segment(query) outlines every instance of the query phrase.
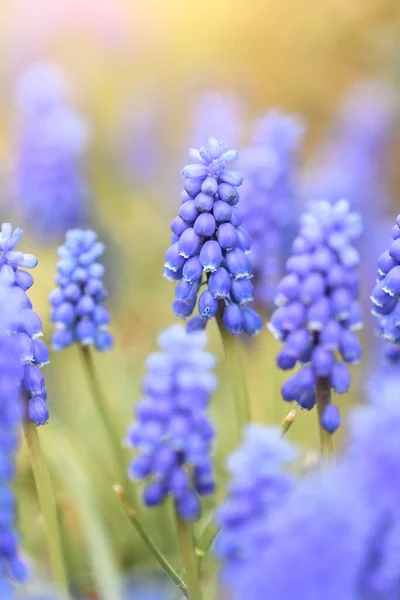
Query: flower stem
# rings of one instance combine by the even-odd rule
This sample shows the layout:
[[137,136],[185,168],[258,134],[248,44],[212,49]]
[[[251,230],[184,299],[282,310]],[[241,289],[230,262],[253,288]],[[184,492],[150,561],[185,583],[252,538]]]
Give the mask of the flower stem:
[[224,327],[220,315],[217,315],[217,321],[225,355],[225,364],[227,376],[233,391],[234,396],[239,427],[239,436],[243,426],[251,421],[251,415],[248,394],[242,361],[240,351],[239,343],[236,336],[230,335]]
[[197,560],[194,547],[191,524],[180,518],[175,507],[176,524],[177,530],[178,542],[188,590],[188,596],[189,600],[202,600],[202,594],[200,584],[197,573]]
[[[108,408],[107,402],[95,368],[92,353],[88,347],[81,347],[80,349],[82,358],[87,376],[89,385],[96,407],[108,436],[113,453],[115,463],[119,470],[119,476],[122,477],[122,481],[127,484],[129,481],[126,469],[126,459],[121,437],[118,431],[114,426],[114,419]],[[130,494],[130,500],[133,501],[133,499]]]
[[129,504],[126,498],[125,492],[121,486],[115,485],[113,488],[123,510],[141,538],[160,565],[186,597],[188,597],[188,591],[184,582],[157,547],[155,543],[148,534],[139,520],[134,509]]
[[316,387],[317,408],[319,428],[321,456],[334,462],[335,460],[335,451],[333,435],[324,428],[321,424],[321,420],[324,408],[330,403],[331,397],[331,391],[329,379],[324,377],[317,378]]
[[32,422],[28,420],[25,426],[25,436],[27,444],[41,510],[43,516],[52,570],[54,579],[61,592],[68,598],[68,584],[65,570],[60,530],[55,497],[50,476],[47,465],[41,446],[36,426]]

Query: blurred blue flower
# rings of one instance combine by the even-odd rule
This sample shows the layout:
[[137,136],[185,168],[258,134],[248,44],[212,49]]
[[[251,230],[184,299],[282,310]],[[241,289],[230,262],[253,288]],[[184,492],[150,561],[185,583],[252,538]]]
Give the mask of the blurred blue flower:
[[56,282],[58,287],[52,291],[49,297],[49,302],[53,308],[51,318],[56,328],[52,338],[52,345],[55,350],[62,350],[75,342],[82,346],[94,345],[98,351],[107,351],[113,346],[113,337],[108,330],[110,315],[106,308],[102,305],[107,295],[102,280],[105,268],[97,261],[104,252],[104,245],[98,241],[96,232],[89,230],[74,229],[67,232],[65,242],[58,250],[59,260],[57,264],[57,271]]
[[283,273],[284,263],[288,256],[288,250],[295,235],[296,211],[295,203],[296,189],[296,162],[305,127],[299,118],[271,109],[257,124],[251,146],[242,153],[240,163],[244,176],[244,182],[241,191],[241,209],[244,217],[243,224],[251,239],[251,255],[253,264],[255,300],[269,309],[273,303],[277,284]]
[[40,237],[59,237],[68,228],[84,224],[86,220],[88,199],[88,190],[82,175],[82,159],[88,143],[88,132],[87,125],[69,105],[68,96],[68,86],[62,74],[57,68],[45,64],[32,67],[20,77],[17,92],[17,100],[20,117],[15,176],[18,199],[26,222],[33,226]]
[[363,599],[385,600],[398,598],[400,575],[399,561],[400,525],[398,507],[400,499],[400,470],[398,458],[400,450],[400,408],[396,386],[391,390],[379,391],[374,404],[357,409],[353,414],[350,440],[347,450],[338,467],[300,480],[297,486],[276,509],[266,516],[260,528],[264,528],[265,534],[256,559],[244,564],[232,581],[235,600],[258,600],[263,597],[273,600],[292,600],[297,597],[312,600],[348,600]]
[[204,350],[207,340],[206,331],[187,332],[182,325],[174,325],[160,334],[158,342],[162,351],[149,356],[147,362],[148,372],[142,384],[144,396],[137,404],[135,410],[137,420],[127,435],[128,446],[140,448],[140,454],[133,460],[129,475],[134,479],[152,479],[145,485],[144,502],[149,506],[159,505],[169,493],[174,498],[178,513],[184,520],[196,520],[200,513],[200,502],[198,496],[213,494],[215,485],[211,457],[214,429],[205,412],[217,383],[215,375],[211,371],[215,364],[215,357]]
[[258,554],[268,541],[268,532],[265,527],[271,513],[279,507],[294,487],[294,477],[283,472],[282,467],[286,463],[294,460],[296,453],[290,444],[282,438],[281,429],[252,424],[245,429],[243,445],[228,459],[228,469],[230,473],[230,479],[228,487],[228,497],[218,509],[217,520],[221,528],[216,541],[216,551],[223,563],[222,577],[234,588],[235,582],[249,565],[257,560]]
[[[285,344],[276,357],[279,369],[288,370],[294,368],[298,362],[304,366],[284,383],[281,391],[285,401],[296,401],[303,409],[310,410],[316,403],[315,390],[317,379],[327,379],[335,392],[344,394],[350,386],[350,373],[345,363],[355,364],[361,359],[361,347],[354,331],[360,327],[360,310],[357,300],[359,293],[359,275],[357,269],[361,258],[351,242],[361,233],[361,219],[358,214],[349,212],[349,203],[342,199],[333,205],[326,201],[314,202],[309,211],[302,217],[300,231],[292,246],[293,253],[286,263],[287,274],[278,285],[275,301],[278,307],[272,316],[269,327],[274,336]],[[327,405],[321,419],[322,426],[332,432],[339,427],[339,414],[336,408]],[[337,351],[344,362],[340,362],[336,356]]]
[[[241,226],[242,215],[237,205],[239,198],[237,189],[242,183],[242,174],[226,167],[238,158],[237,150],[229,150],[213,136],[208,141],[208,145],[188,153],[194,164],[188,165],[181,171],[186,183],[178,216],[171,223],[172,243],[165,256],[164,277],[179,282],[175,288],[174,315],[184,318],[191,316],[198,301],[198,310],[200,317],[189,323],[189,328],[205,328],[207,321],[221,313],[223,326],[232,336],[244,332],[250,335],[256,334],[261,330],[262,322],[259,316],[247,306],[253,300],[252,267],[248,254],[252,245],[249,236]],[[198,294],[203,283],[205,287],[198,298]]]
[[14,250],[22,236],[22,230],[17,228],[13,231],[11,223],[3,223],[0,234],[0,284],[8,289],[10,306],[6,310],[12,311],[15,307],[15,313],[12,319],[9,333],[17,337],[20,361],[23,366],[22,389],[28,401],[28,418],[37,425],[43,425],[48,421],[49,415],[46,403],[47,393],[44,379],[41,373],[40,368],[49,362],[48,350],[45,344],[39,339],[42,334],[42,321],[33,308],[26,291],[33,285],[33,276],[22,268],[30,269],[36,267],[38,260],[35,256]]
[[[18,450],[20,433],[25,411],[22,405],[20,389],[24,384],[24,368],[21,362],[21,351],[18,332],[23,324],[23,314],[24,310],[21,298],[20,289],[10,283],[9,278],[14,271],[7,261],[6,253],[4,249],[0,262],[4,261],[0,269],[0,303],[2,307],[0,318],[0,597],[6,600],[13,597],[7,581],[11,577],[21,582],[27,579],[27,568],[19,553],[19,543],[18,536],[15,530],[15,500],[12,488],[15,471],[16,454]],[[0,238],[0,245],[3,250],[5,243],[5,233],[4,226]]]
[[236,146],[240,141],[243,125],[243,105],[239,97],[234,92],[219,90],[206,90],[200,93],[196,92],[194,102],[192,103],[193,109],[191,117],[191,126],[190,143],[195,147],[201,145],[211,134],[215,135],[218,139],[224,139],[229,146]]

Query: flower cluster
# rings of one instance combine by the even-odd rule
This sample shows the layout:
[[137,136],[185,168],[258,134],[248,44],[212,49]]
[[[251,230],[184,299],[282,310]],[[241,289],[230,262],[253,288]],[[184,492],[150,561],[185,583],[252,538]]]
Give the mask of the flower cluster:
[[86,219],[88,191],[81,172],[82,157],[87,146],[88,135],[87,126],[81,118],[68,104],[68,92],[67,85],[62,75],[56,68],[46,65],[38,65],[27,71],[21,78],[18,89],[18,99],[20,114],[20,127],[15,178],[18,197],[27,223],[33,224],[41,237],[57,237],[68,228],[80,225]]
[[172,280],[179,281],[175,291],[174,314],[182,318],[189,317],[195,308],[202,283],[206,286],[198,298],[198,317],[188,323],[188,327],[204,328],[208,320],[221,313],[223,325],[230,334],[236,335],[243,332],[253,335],[261,331],[262,323],[260,317],[247,306],[253,299],[252,266],[249,255],[251,240],[241,225],[243,218],[237,204],[239,200],[238,188],[243,181],[240,172],[228,169],[227,165],[239,157],[236,150],[229,150],[213,137],[208,140],[208,146],[188,152],[194,162],[183,169],[182,173],[185,179],[185,190],[182,195],[182,202],[178,216],[171,222],[172,243],[165,256],[164,276]]
[[12,302],[17,303],[20,309],[18,319],[14,319],[9,333],[17,336],[21,363],[24,367],[24,372],[22,380],[22,389],[28,400],[28,415],[31,421],[38,425],[44,425],[48,420],[49,416],[46,402],[47,394],[44,379],[40,369],[49,362],[48,350],[44,342],[38,338],[42,335],[42,323],[40,318],[32,308],[32,304],[26,292],[33,284],[33,276],[22,268],[34,268],[38,262],[37,258],[30,254],[25,254],[14,249],[22,237],[22,230],[18,228],[13,231],[11,223],[3,223],[0,234],[0,280],[3,285],[12,289]]
[[108,330],[110,319],[109,312],[102,304],[107,295],[102,279],[104,272],[104,266],[97,261],[104,251],[104,245],[97,240],[97,234],[91,230],[74,229],[67,232],[65,242],[58,250],[59,260],[57,267],[58,273],[56,277],[57,288],[50,294],[49,301],[53,308],[51,318],[56,327],[52,340],[54,350],[61,350],[76,342],[82,346],[93,345],[100,351],[107,351],[113,346],[113,337]]
[[[389,248],[378,258],[378,276],[376,284],[372,292],[371,299],[373,306],[372,312],[379,320],[379,330],[382,336],[387,340],[395,344],[400,344],[400,306],[399,302],[400,294],[400,215],[396,218],[396,223],[392,229],[392,241]],[[393,348],[393,357],[397,359],[397,353],[395,348]]]
[[[357,300],[359,289],[359,275],[357,269],[360,257],[356,249],[350,244],[361,232],[361,223],[359,213],[350,213],[348,201],[341,200],[332,205],[325,201],[313,203],[309,212],[302,217],[300,231],[292,246],[293,254],[286,263],[287,274],[278,285],[276,299],[277,308],[268,326],[276,338],[285,343],[277,357],[278,367],[284,370],[292,369],[298,362],[304,366],[284,383],[281,391],[285,401],[297,401],[302,408],[310,410],[316,403],[315,390],[317,379],[324,379],[336,393],[346,393],[350,383],[350,372],[345,363],[353,364],[359,362],[361,355],[361,347],[353,330],[360,328],[360,310]],[[331,432],[339,427],[340,419],[338,410],[332,403],[324,408],[321,420],[322,425]],[[344,364],[335,356],[336,351],[340,354]]]
[[228,491],[228,497],[218,510],[217,519],[221,527],[216,544],[217,553],[223,562],[223,578],[232,585],[248,565],[257,560],[259,549],[264,546],[268,539],[268,532],[264,526],[271,513],[281,505],[294,486],[294,478],[282,471],[282,465],[295,459],[295,451],[282,437],[281,429],[252,424],[245,431],[243,445],[229,458],[228,467],[231,476]]
[[215,486],[210,455],[214,430],[205,412],[211,395],[216,386],[216,379],[211,370],[215,363],[214,356],[204,350],[207,339],[205,331],[187,332],[182,325],[174,325],[160,334],[158,342],[162,352],[151,354],[147,361],[148,373],[143,382],[144,397],[136,406],[136,422],[128,434],[127,443],[133,447],[140,447],[141,453],[134,459],[129,473],[133,479],[151,478],[144,491],[144,501],[149,506],[159,505],[169,493],[174,498],[178,512],[184,520],[194,520],[199,517],[200,507],[198,496],[212,494]]
[[382,394],[381,387],[373,404],[356,410],[352,420],[351,435],[346,454],[337,467],[316,476],[309,476],[302,480],[274,512],[266,516],[264,526],[269,534],[258,547],[257,559],[244,564],[238,575],[232,580],[236,599],[241,600],[258,600],[262,597],[283,600],[297,598],[337,600],[371,599],[380,600],[398,597],[399,579],[398,549],[400,542],[400,524],[398,510],[400,498],[400,473],[398,457],[400,449],[400,406],[397,399],[396,384],[394,388]]
[[254,273],[254,282],[255,300],[269,309],[273,301],[277,284],[283,273],[284,263],[288,256],[288,249],[294,237],[295,221],[295,209],[294,204],[295,196],[296,160],[304,129],[299,119],[272,109],[259,121],[251,147],[247,148],[241,155],[240,165],[245,176],[241,194],[241,205],[244,219],[243,226],[249,234],[252,242],[251,250]]

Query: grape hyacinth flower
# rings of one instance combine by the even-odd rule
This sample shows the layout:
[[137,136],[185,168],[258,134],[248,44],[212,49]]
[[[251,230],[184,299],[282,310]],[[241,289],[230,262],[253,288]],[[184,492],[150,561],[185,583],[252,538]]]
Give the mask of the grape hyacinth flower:
[[61,71],[50,65],[43,64],[32,67],[20,79],[17,92],[17,99],[20,117],[15,175],[17,196],[26,222],[33,225],[40,238],[57,238],[69,228],[83,225],[87,216],[88,190],[82,174],[82,166],[83,156],[88,144],[88,128],[84,121],[68,103],[68,85]]
[[228,469],[230,473],[230,482],[228,488],[228,497],[218,509],[217,520],[221,529],[216,541],[216,551],[223,563],[223,579],[234,586],[234,582],[251,563],[256,561],[260,545],[267,542],[268,534],[264,526],[272,512],[280,507],[294,487],[295,482],[294,477],[282,471],[283,465],[294,460],[296,453],[293,447],[283,438],[281,429],[252,424],[244,430],[244,440],[240,448],[228,458]]
[[[350,372],[345,363],[353,364],[358,363],[361,357],[361,347],[354,331],[360,327],[360,310],[357,300],[359,292],[359,275],[357,269],[361,257],[351,242],[361,233],[361,220],[358,213],[351,213],[347,200],[341,200],[332,205],[326,201],[313,202],[310,211],[302,217],[299,235],[293,242],[292,253],[286,264],[286,275],[279,284],[275,301],[278,307],[270,320],[269,329],[284,345],[277,356],[277,366],[283,370],[293,369],[300,362],[301,368],[285,382],[282,388],[282,395],[285,401],[296,401],[303,409],[310,410],[316,403],[316,389],[318,383],[328,390],[332,389],[339,394],[347,392],[350,384]],[[329,402],[330,393],[325,395],[324,407],[321,418],[321,426],[332,434],[339,426],[340,418],[338,408]]]
[[49,362],[48,350],[44,342],[39,339],[42,334],[42,323],[40,318],[32,308],[32,304],[27,294],[27,290],[32,286],[34,281],[32,275],[23,268],[31,269],[37,266],[38,260],[35,256],[14,250],[22,236],[22,230],[18,228],[13,231],[11,223],[3,223],[0,234],[0,283],[12,290],[14,302],[20,307],[18,318],[13,323],[11,334],[17,336],[20,355],[20,361],[24,368],[24,372],[22,380],[22,390],[28,401],[28,417],[35,425],[43,425],[48,421],[49,415],[46,402],[47,394],[44,378],[40,369]]
[[198,496],[208,495],[214,492],[215,485],[211,457],[214,429],[205,412],[216,385],[216,378],[211,370],[215,364],[215,357],[204,350],[207,340],[206,331],[187,332],[182,325],[174,325],[160,334],[158,341],[161,351],[150,355],[147,361],[148,373],[142,384],[144,396],[135,407],[136,421],[127,436],[128,446],[140,448],[140,454],[133,460],[130,470],[130,476],[137,480],[151,478],[144,491],[144,501],[149,507],[161,504],[168,494],[173,497],[179,517],[186,521],[196,520],[200,513],[200,502]]
[[250,236],[252,244],[251,252],[253,265],[255,301],[268,310],[273,304],[276,287],[283,274],[285,260],[288,258],[288,249],[295,236],[296,161],[305,128],[299,118],[271,109],[259,122],[250,147],[241,154],[240,165],[245,177],[241,193],[241,207],[244,219],[243,226]]
[[396,384],[383,392],[381,386],[373,403],[355,410],[351,422],[351,434],[346,453],[337,468],[332,468],[321,474],[305,477],[280,506],[267,516],[263,525],[268,534],[259,544],[256,560],[244,564],[237,577],[232,580],[235,600],[258,600],[263,597],[273,600],[291,600],[296,597],[311,600],[344,600],[365,599],[384,600],[398,597],[400,574],[398,555],[400,540],[400,521],[398,509],[400,498],[400,474],[398,457],[400,448],[400,408]]
[[391,234],[392,240],[388,250],[381,254],[378,260],[378,272],[377,281],[371,295],[371,300],[373,304],[372,314],[378,318],[379,327],[379,331],[382,337],[391,344],[387,347],[387,356],[392,357],[393,362],[397,362],[399,352],[395,349],[400,347],[400,306],[399,302],[400,294],[400,214],[396,220],[396,224],[393,226]]
[[[229,150],[214,137],[208,139],[208,145],[196,150],[190,150],[189,155],[193,162],[181,171],[185,181],[185,190],[182,195],[182,202],[178,215],[171,223],[172,243],[165,256],[164,277],[177,282],[173,307],[176,316],[186,318],[192,314],[198,301],[198,316],[188,322],[188,329],[204,329],[209,319],[221,314],[223,327],[233,336],[244,332],[250,335],[258,334],[262,327],[262,319],[247,305],[253,300],[252,265],[249,256],[251,241],[247,233],[242,227],[242,214],[238,207],[239,195],[237,190],[243,179],[240,173],[226,167],[238,158],[237,150]],[[203,284],[205,289],[198,295]]]
[[62,350],[74,343],[83,346],[94,345],[96,349],[103,352],[109,350],[113,344],[113,337],[108,330],[110,315],[107,309],[102,305],[107,295],[102,279],[104,272],[104,266],[97,261],[105,250],[104,245],[98,241],[96,232],[89,230],[74,229],[67,232],[64,244],[59,247],[56,282],[58,286],[49,296],[49,301],[53,309],[51,315],[52,320],[56,328],[52,338],[52,345],[55,350]]

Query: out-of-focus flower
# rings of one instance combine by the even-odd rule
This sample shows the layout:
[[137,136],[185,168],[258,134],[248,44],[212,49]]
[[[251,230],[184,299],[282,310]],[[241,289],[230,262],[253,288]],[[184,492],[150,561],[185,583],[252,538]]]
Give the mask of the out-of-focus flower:
[[20,79],[17,92],[17,99],[20,116],[15,174],[17,195],[25,221],[34,227],[38,235],[42,237],[57,237],[64,233],[66,229],[83,224],[87,216],[88,192],[82,173],[82,163],[88,140],[88,130],[86,124],[76,112],[68,105],[68,85],[60,71],[49,65],[38,65],[27,71]]
[[244,563],[232,586],[235,600],[258,600],[263,597],[273,600],[291,600],[295,598],[342,600],[368,599],[387,600],[398,596],[400,573],[398,554],[400,542],[400,522],[398,508],[400,497],[400,471],[398,458],[400,450],[400,408],[395,387],[391,390],[379,391],[374,404],[356,410],[352,419],[351,435],[347,450],[338,467],[300,481],[297,486],[276,509],[266,516],[263,526],[266,533],[255,560]]
[[166,278],[179,282],[175,289],[174,314],[184,319],[193,313],[202,283],[207,285],[198,298],[198,317],[188,323],[188,328],[205,328],[207,322],[221,311],[223,325],[230,334],[236,335],[243,332],[253,336],[261,330],[262,322],[259,316],[247,306],[253,300],[252,267],[249,255],[251,241],[247,233],[241,226],[243,218],[238,206],[239,196],[237,189],[242,183],[242,174],[226,167],[238,158],[237,150],[229,150],[213,137],[199,150],[190,150],[189,155],[194,164],[187,165],[182,172],[186,182],[178,215],[171,223],[172,243],[165,256],[164,273]]
[[294,477],[281,470],[284,464],[293,460],[296,454],[292,446],[282,438],[282,431],[278,428],[270,428],[254,424],[247,427],[242,445],[228,460],[228,469],[230,473],[230,480],[228,488],[228,497],[218,510],[217,519],[221,527],[216,543],[216,550],[223,563],[223,577],[234,589],[236,579],[241,577],[241,573],[253,562],[257,561],[259,550],[264,548],[268,540],[268,532],[265,527],[271,513],[279,507],[294,487]]
[[[47,394],[44,378],[41,372],[40,368],[49,362],[48,350],[44,342],[39,339],[42,334],[42,323],[40,318],[33,308],[26,291],[33,285],[33,276],[23,268],[35,268],[39,261],[35,256],[14,250],[22,236],[22,230],[18,228],[13,231],[11,223],[3,223],[0,234],[0,284],[10,290],[10,300],[14,306],[18,306],[18,318],[12,318],[9,334],[17,336],[20,361],[24,369],[22,384],[22,389],[28,400],[28,415],[31,421],[38,425],[43,425],[48,421],[49,415],[46,402]],[[3,310],[13,310],[13,306],[2,309]]]
[[296,209],[295,205],[296,185],[296,160],[305,127],[299,118],[272,109],[259,121],[250,147],[241,154],[240,165],[244,175],[244,180],[241,192],[241,207],[244,217],[243,226],[249,234],[252,242],[251,255],[253,264],[255,300],[266,308],[270,308],[274,298],[277,284],[283,273],[284,263],[288,256],[288,251],[295,234]]
[[213,90],[209,90],[196,94],[191,119],[191,132],[190,139],[193,147],[199,146],[212,135],[224,140],[230,146],[238,145],[240,142],[243,118],[243,107],[239,98],[232,92]]
[[[331,388],[338,393],[346,393],[350,384],[350,373],[345,363],[355,364],[361,359],[361,347],[353,330],[360,328],[360,310],[357,300],[359,292],[359,276],[357,268],[361,258],[351,242],[361,233],[361,219],[358,213],[349,212],[349,203],[342,199],[333,205],[326,201],[314,202],[309,211],[302,217],[300,231],[292,246],[293,254],[286,263],[287,274],[278,285],[276,299],[277,308],[269,324],[270,331],[285,344],[277,356],[278,367],[284,370],[292,369],[298,362],[304,366],[284,383],[281,391],[285,401],[296,401],[303,409],[310,410],[316,404],[315,390],[317,379],[327,380]],[[329,404],[324,410],[320,423],[331,432],[339,427],[340,420],[337,408]],[[336,356],[336,351],[344,362],[340,362]]]
[[212,494],[215,486],[211,457],[214,429],[205,412],[216,385],[216,377],[211,371],[215,364],[215,357],[204,350],[207,340],[206,331],[197,331],[188,333],[182,325],[175,325],[161,333],[158,340],[161,351],[150,355],[147,361],[148,372],[142,384],[144,396],[135,407],[136,421],[127,436],[127,443],[132,447],[139,447],[141,452],[133,461],[130,470],[131,477],[135,479],[151,478],[144,491],[144,501],[149,506],[159,505],[169,493],[174,499],[179,515],[186,520],[196,520],[200,513],[200,502],[198,496]]
[[50,295],[49,302],[53,308],[51,318],[56,327],[52,340],[52,345],[55,350],[62,350],[74,343],[84,346],[93,345],[100,351],[107,351],[113,346],[113,337],[108,330],[110,315],[107,309],[102,305],[107,295],[102,280],[104,272],[104,266],[98,262],[105,249],[103,244],[98,241],[96,232],[89,230],[73,229],[67,232],[65,242],[58,250],[59,261],[57,265],[57,271],[56,282],[58,286]]
[[[11,599],[13,595],[8,583],[10,576],[19,581],[25,581],[27,574],[27,569],[25,564],[19,556],[19,543],[14,524],[15,518],[15,501],[12,489],[12,483],[15,473],[15,458],[19,443],[19,435],[24,416],[24,408],[21,401],[21,388],[24,384],[24,368],[21,362],[20,330],[24,327],[24,302],[26,294],[10,281],[16,273],[9,263],[7,253],[2,251],[0,274],[0,433],[0,588],[0,597],[5,600]],[[6,237],[3,225],[0,244],[3,250]],[[15,255],[23,253],[10,252]]]

